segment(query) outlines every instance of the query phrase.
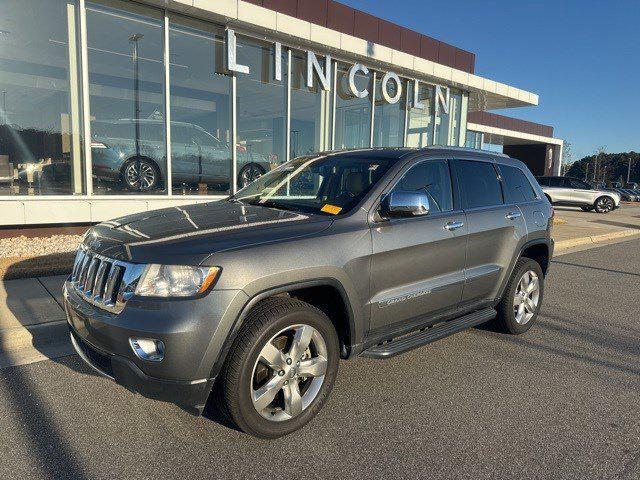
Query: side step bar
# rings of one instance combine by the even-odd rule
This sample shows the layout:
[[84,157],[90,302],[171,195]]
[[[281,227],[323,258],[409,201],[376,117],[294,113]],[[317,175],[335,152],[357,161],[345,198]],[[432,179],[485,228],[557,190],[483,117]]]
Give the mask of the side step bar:
[[379,359],[386,359],[433,342],[480,324],[484,323],[494,318],[498,313],[492,308],[487,308],[463,316],[456,319],[441,323],[434,326],[405,335],[387,342],[376,345],[362,352],[361,356]]

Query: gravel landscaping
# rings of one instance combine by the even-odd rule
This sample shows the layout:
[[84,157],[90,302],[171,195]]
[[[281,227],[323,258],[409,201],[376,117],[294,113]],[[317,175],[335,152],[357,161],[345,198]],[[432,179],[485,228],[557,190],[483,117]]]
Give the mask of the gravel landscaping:
[[79,235],[54,235],[50,237],[34,237],[32,238],[23,236],[17,237],[0,239],[0,258],[17,257],[31,257],[59,253],[73,252],[77,249],[82,237]]
[[0,279],[11,279],[63,274],[70,272],[75,254],[82,237],[81,235],[53,235],[48,237],[28,237],[24,236],[0,239]]

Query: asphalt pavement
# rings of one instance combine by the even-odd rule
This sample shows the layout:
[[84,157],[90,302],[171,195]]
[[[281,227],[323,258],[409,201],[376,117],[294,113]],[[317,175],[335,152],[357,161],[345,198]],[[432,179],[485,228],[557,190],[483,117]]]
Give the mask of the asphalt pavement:
[[342,363],[333,394],[317,418],[300,432],[275,441],[259,441],[219,423],[214,412],[198,419],[174,406],[135,396],[107,379],[95,376],[75,356],[0,370],[0,478],[15,479],[160,479],[342,478],[569,479],[639,479],[640,471],[640,239],[560,256],[551,265],[542,315],[526,335],[512,337],[477,328],[386,361],[360,358]]

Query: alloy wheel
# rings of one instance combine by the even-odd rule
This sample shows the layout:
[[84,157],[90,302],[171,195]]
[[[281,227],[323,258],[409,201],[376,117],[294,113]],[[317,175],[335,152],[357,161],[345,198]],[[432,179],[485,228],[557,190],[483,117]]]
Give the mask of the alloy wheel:
[[264,345],[255,363],[252,374],[251,397],[255,409],[263,417],[272,421],[282,421],[291,419],[301,414],[316,398],[323,384],[327,367],[327,348],[326,343],[320,332],[309,325],[297,324],[286,328],[277,333]]
[[143,191],[151,189],[156,183],[156,172],[154,168],[150,163],[143,160],[138,161],[133,161],[126,167],[125,174],[127,185],[132,189]]
[[613,202],[611,198],[605,197],[599,199],[596,206],[598,211],[602,213],[606,213],[612,210],[613,208]]
[[533,317],[536,311],[540,297],[540,284],[538,276],[534,271],[528,269],[523,275],[518,283],[514,297],[513,305],[516,322],[521,325],[528,323]]
[[250,184],[262,176],[263,173],[261,168],[255,165],[247,165],[242,171],[240,175],[240,184],[239,188],[243,188]]

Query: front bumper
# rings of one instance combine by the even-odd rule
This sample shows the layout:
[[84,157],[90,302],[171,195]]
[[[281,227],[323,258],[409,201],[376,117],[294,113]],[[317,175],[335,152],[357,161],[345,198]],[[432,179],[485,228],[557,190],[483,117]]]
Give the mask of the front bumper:
[[[88,303],[67,281],[64,287],[64,305],[73,345],[81,358],[95,370],[128,389],[148,397],[177,404],[194,414],[202,413],[217,373],[214,368],[219,362],[225,339],[237,315],[235,305],[244,305],[246,296],[243,292],[234,290],[213,291],[203,298],[188,300],[140,300],[133,297],[119,314],[108,312]],[[165,343],[165,358],[160,362],[151,362],[140,359],[134,353],[129,344],[130,337],[139,338],[155,338]]]
[[71,343],[82,360],[98,373],[112,379],[132,392],[137,393],[149,398],[174,403],[181,406],[191,413],[198,415],[202,413],[215,379],[204,379],[199,381],[187,382],[163,380],[146,375],[132,362],[125,358],[102,351],[86,342],[69,325]]

